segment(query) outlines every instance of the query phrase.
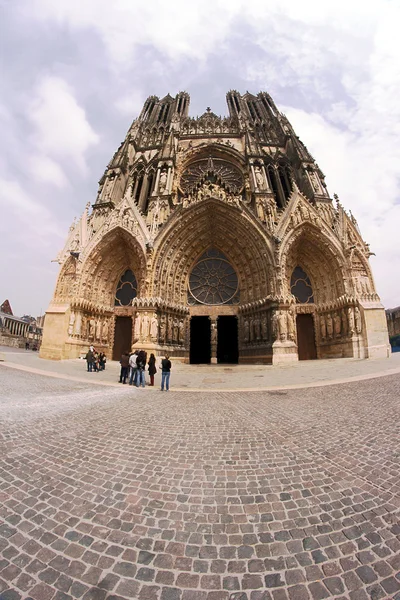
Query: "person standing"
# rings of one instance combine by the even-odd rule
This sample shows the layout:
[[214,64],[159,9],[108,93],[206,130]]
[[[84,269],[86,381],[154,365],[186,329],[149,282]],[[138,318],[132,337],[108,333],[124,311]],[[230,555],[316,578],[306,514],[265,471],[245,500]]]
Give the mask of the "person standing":
[[135,350],[135,352],[131,354],[129,358],[130,374],[129,385],[135,385],[136,387],[137,379],[137,372],[138,368],[136,362],[136,361],[138,354],[138,350]]
[[90,348],[86,355],[87,366],[87,370],[88,372],[92,372],[93,367],[94,355],[93,351]]
[[156,359],[154,354],[152,353],[150,356],[148,363],[148,368],[150,380],[150,386],[154,386],[154,376],[157,371],[156,366]]
[[94,348],[93,355],[93,368],[94,372],[98,372],[99,370],[99,356],[96,350]]
[[162,359],[161,364],[162,370],[161,387],[161,391],[164,391],[164,384],[167,392],[169,390],[170,373],[171,369],[171,361],[169,360],[169,356],[170,355],[166,354],[164,359]]
[[141,387],[139,386],[145,387],[145,375],[146,357],[146,353],[142,350],[140,350],[138,354],[136,359],[137,369],[137,374],[136,387]]
[[106,356],[104,352],[101,352],[99,355],[99,370],[105,370],[106,358]]
[[126,380],[128,376],[129,366],[129,356],[128,352],[124,352],[121,357],[120,363],[121,365],[120,377],[119,382],[125,384],[126,384]]

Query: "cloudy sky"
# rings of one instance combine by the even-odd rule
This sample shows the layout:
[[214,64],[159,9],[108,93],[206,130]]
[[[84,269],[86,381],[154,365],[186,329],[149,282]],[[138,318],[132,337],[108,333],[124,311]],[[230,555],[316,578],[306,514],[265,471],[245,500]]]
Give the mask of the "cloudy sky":
[[344,207],[356,215],[364,238],[376,255],[371,261],[379,294],[386,308],[400,305],[400,51],[399,37],[400,7],[398,0],[254,0],[146,0],[0,0],[1,85],[0,106],[1,133],[0,138],[0,303],[8,297],[15,313],[38,315],[45,310],[51,298],[60,266],[51,262],[62,247],[72,219],[81,214],[87,201],[94,202],[99,178],[147,96],[186,91],[191,94],[191,116],[202,114],[208,105],[216,114],[226,114],[225,93],[232,88],[244,93],[268,90],[324,171],[330,194],[337,193]]

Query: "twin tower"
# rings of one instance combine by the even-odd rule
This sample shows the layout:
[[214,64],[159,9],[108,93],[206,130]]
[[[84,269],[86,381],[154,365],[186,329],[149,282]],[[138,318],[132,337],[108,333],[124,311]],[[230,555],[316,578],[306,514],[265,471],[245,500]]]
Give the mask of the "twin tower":
[[79,357],[92,345],[117,360],[123,352],[137,348],[194,363],[278,363],[319,358],[388,356],[389,348],[385,312],[377,294],[369,265],[370,247],[363,241],[356,220],[343,209],[337,197],[330,199],[322,171],[267,92],[241,95],[233,90],[227,94],[229,117],[219,117],[209,109],[197,119],[189,116],[189,95],[183,91],[175,97],[149,97],[100,179],[97,197],[88,203],[80,219],[71,225],[65,246],[58,256],[61,268],[53,298],[46,314],[41,356],[54,359]]

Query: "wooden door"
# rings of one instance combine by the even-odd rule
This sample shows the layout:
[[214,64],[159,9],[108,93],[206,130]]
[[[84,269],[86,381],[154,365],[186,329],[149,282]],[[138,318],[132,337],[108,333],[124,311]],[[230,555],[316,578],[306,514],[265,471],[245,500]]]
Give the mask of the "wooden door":
[[299,360],[311,360],[317,358],[317,354],[315,340],[314,320],[312,314],[299,314],[296,319],[298,352]]
[[130,353],[131,349],[132,339],[132,317],[117,317],[115,325],[114,343],[113,352],[113,360],[120,360],[122,353],[126,352]]

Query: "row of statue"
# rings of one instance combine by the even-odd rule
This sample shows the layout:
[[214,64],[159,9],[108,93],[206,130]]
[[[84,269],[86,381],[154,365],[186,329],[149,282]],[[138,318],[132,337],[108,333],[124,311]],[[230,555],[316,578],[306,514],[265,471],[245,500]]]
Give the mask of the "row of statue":
[[156,313],[138,312],[135,319],[134,332],[134,336],[135,342],[153,342],[163,344],[172,344],[185,345],[186,341],[186,333],[185,320],[175,315],[169,314],[162,314],[159,318]]
[[214,198],[235,206],[239,207],[242,197],[228,192],[222,187],[213,183],[206,183],[192,193],[190,193],[183,197],[182,202],[182,207],[186,208],[191,205],[200,202],[205,199],[210,198]]
[[68,333],[70,337],[76,337],[85,340],[107,344],[109,340],[109,319],[105,318],[95,317],[81,313],[80,311],[71,311],[69,320]]
[[356,306],[355,308],[351,307],[344,308],[339,310],[321,314],[319,315],[320,335],[322,341],[338,338],[349,335],[360,334],[362,331],[362,319],[360,309]]
[[270,315],[266,312],[259,313],[243,318],[242,323],[242,340],[244,344],[248,344],[266,342],[270,339]]
[[275,201],[270,198],[268,198],[257,196],[255,201],[256,205],[256,209],[258,218],[264,223],[265,223],[270,231],[274,231],[277,221],[277,212],[276,205]]

